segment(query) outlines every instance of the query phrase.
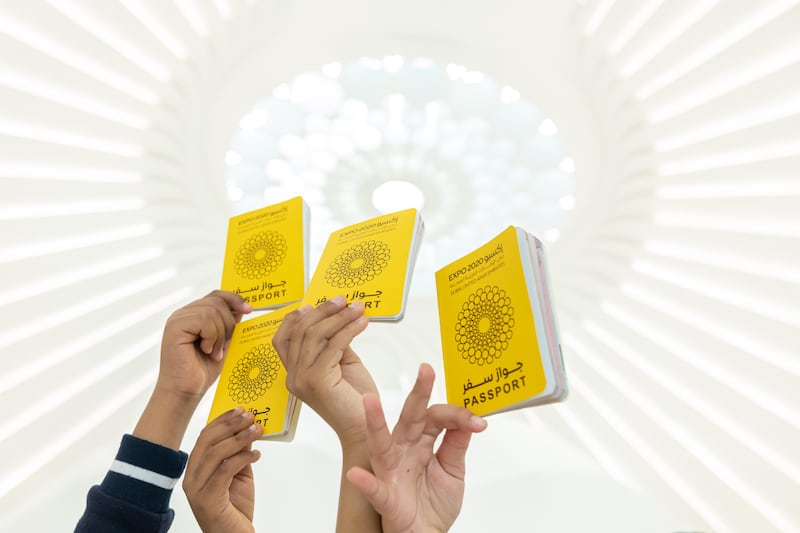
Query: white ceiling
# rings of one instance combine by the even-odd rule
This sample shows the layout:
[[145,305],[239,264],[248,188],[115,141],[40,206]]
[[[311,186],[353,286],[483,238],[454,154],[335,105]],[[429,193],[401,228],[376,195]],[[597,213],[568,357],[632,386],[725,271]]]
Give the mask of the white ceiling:
[[[332,61],[397,54],[468,66],[516,89],[554,121],[575,162],[577,200],[549,253],[571,393],[567,403],[495,416],[470,451],[466,506],[453,531],[800,532],[800,357],[797,350],[800,291],[800,12],[799,1],[700,0],[482,1],[250,0],[2,0],[0,12],[0,352],[0,530],[58,530],[78,519],[88,486],[101,480],[123,432],[131,430],[154,378],[162,323],[171,310],[217,286],[229,204],[224,179],[227,144],[242,115],[279,84]],[[278,531],[332,531],[339,472],[337,445],[329,430],[306,408],[294,444],[265,444],[258,468],[258,529]],[[395,415],[420,360],[439,366],[435,306],[424,269],[416,272],[408,314],[400,324],[372,324],[357,344],[385,392],[390,416]],[[195,531],[183,494],[175,492],[176,531]],[[478,232],[498,233],[506,223],[503,197],[482,216],[498,225]],[[208,410],[202,406],[184,446],[190,449]],[[372,215],[367,189],[355,201],[365,218]],[[453,182],[446,194],[463,195],[463,184]],[[454,227],[476,223],[466,215],[451,222]]]

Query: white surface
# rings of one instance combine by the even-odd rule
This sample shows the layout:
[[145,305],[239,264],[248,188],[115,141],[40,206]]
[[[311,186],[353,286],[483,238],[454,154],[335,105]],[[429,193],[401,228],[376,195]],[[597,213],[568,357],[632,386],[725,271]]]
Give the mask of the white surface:
[[[495,418],[470,452],[468,499],[455,531],[699,531],[759,533],[800,531],[800,361],[797,350],[800,247],[800,62],[800,8],[797,1],[548,2],[539,0],[392,2],[360,0],[137,2],[6,0],[0,4],[0,436],[0,530],[63,531],[81,514],[85,492],[105,474],[122,433],[131,429],[153,382],[162,322],[170,311],[217,285],[226,220],[230,210],[223,175],[229,136],[254,102],[297,75],[334,61],[399,54],[467,65],[513,88],[551,117],[574,157],[577,186],[574,207],[549,255],[572,394],[566,404]],[[275,531],[331,531],[338,483],[338,453],[329,431],[305,411],[295,444],[269,446],[259,467],[259,524],[274,510]],[[419,280],[403,324],[373,324],[358,344],[388,398],[398,405],[420,360],[437,361],[438,345],[434,303]],[[494,234],[505,224],[503,202],[530,193],[520,187],[473,219],[453,219],[465,243],[483,231]],[[175,531],[195,531],[181,493],[177,491]],[[190,448],[206,414],[201,411],[185,440]],[[370,190],[358,202],[370,206]],[[442,200],[461,185],[451,183]]]

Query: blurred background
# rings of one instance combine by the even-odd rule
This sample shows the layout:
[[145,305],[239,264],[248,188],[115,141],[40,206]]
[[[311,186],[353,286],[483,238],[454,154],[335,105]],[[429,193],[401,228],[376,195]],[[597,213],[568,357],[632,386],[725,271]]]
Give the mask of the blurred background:
[[[800,2],[793,0],[382,1],[378,0],[0,0],[0,531],[68,531],[82,513],[88,488],[103,478],[124,432],[131,431],[155,380],[162,327],[169,312],[218,287],[228,216],[302,194],[311,208],[311,268],[330,230],[411,205],[420,208],[427,226],[403,322],[371,325],[355,345],[379,383],[392,422],[423,360],[439,371],[434,400],[444,401],[433,272],[513,223],[545,239],[571,392],[566,403],[493,416],[469,451],[465,506],[452,531],[662,532],[800,532]],[[339,442],[311,409],[303,409],[294,443],[259,443],[256,528],[263,531],[333,531],[339,482]],[[177,533],[198,530],[180,487],[173,495]],[[208,413],[208,401],[199,409],[183,444],[190,451]]]

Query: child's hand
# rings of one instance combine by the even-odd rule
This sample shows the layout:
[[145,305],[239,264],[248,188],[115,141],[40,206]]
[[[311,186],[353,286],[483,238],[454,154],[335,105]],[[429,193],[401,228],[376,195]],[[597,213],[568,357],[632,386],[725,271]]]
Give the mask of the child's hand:
[[198,399],[203,396],[219,375],[224,357],[235,324],[239,322],[243,315],[252,311],[252,307],[239,296],[231,292],[215,290],[206,296],[179,309],[170,316],[165,326],[162,342],[160,370],[157,387],[171,393]]
[[368,320],[364,313],[363,302],[357,301],[347,307],[344,297],[336,297],[314,308],[306,306],[288,314],[273,338],[273,344],[287,370],[287,386],[290,392],[314,409],[336,432],[344,446],[353,443],[363,443],[365,439],[365,422],[362,397],[366,392],[377,394],[377,389],[371,376],[357,355],[350,347],[350,341],[367,327]]
[[[465,456],[472,433],[484,431],[487,423],[463,407],[452,405],[435,405],[428,407],[434,379],[433,368],[423,363],[414,387],[407,398],[397,424],[390,434],[377,396],[367,395],[363,398],[367,419],[367,440],[373,472],[357,467],[350,469],[346,476],[370,502],[381,516],[384,533],[423,531],[448,531],[460,512],[464,492]],[[434,445],[439,434],[447,430],[435,454]]]
[[183,488],[196,519],[204,533],[227,533],[254,532],[253,521],[255,491],[252,464],[260,458],[260,452],[251,449],[253,442],[262,436],[262,427],[254,423],[253,414],[239,407],[217,417],[202,431],[189,458],[183,484]]

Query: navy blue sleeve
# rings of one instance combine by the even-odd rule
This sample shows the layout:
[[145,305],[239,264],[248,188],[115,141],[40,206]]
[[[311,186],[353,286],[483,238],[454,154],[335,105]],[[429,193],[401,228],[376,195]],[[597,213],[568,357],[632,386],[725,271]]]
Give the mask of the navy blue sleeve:
[[166,532],[172,524],[174,513],[169,507],[169,501],[174,487],[184,470],[188,457],[184,452],[176,451],[130,435],[124,435],[117,456],[101,484],[91,488],[87,496],[87,506],[75,529],[75,533],[106,532],[111,531],[125,533]]

